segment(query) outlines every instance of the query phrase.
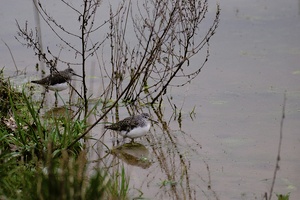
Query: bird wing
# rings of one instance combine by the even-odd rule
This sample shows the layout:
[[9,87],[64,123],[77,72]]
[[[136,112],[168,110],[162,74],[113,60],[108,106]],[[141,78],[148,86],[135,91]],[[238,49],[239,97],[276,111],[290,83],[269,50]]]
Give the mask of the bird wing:
[[69,77],[63,76],[64,75],[57,72],[53,72],[53,74],[49,75],[46,77],[40,80],[30,81],[33,83],[41,84],[42,85],[49,86],[51,85],[63,83],[67,81]]
[[54,75],[55,74],[53,74],[50,80],[50,84],[48,85],[53,85],[54,83],[58,84],[63,83],[67,81],[68,81],[68,77],[63,75],[64,74],[60,74],[58,73]]
[[122,120],[123,121],[122,126],[122,130],[124,131],[128,131],[128,132],[133,129],[137,127],[138,127],[139,123],[137,122],[139,121],[133,120],[134,116],[130,116],[132,117],[124,118],[126,119]]
[[126,131],[128,132],[134,128],[136,128],[138,126],[138,122],[132,119],[135,117],[132,116],[130,117],[128,117],[118,122],[111,125],[105,126],[105,128],[117,131]]

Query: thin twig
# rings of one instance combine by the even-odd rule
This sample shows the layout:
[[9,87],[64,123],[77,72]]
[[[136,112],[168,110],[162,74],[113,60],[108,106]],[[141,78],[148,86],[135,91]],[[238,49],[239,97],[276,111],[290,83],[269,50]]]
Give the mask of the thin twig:
[[279,140],[278,151],[277,155],[276,164],[273,176],[272,185],[270,190],[270,194],[268,199],[271,200],[272,196],[273,190],[275,183],[277,172],[278,171],[280,166],[279,167],[280,156],[282,140],[283,132],[283,123],[285,118],[285,114],[286,98],[286,92],[285,90],[283,103],[282,110],[282,114],[280,126],[280,136]]
[[17,72],[17,74],[19,70],[18,69],[14,58],[12,52],[10,48],[7,44],[7,43],[2,40],[4,39],[1,39],[4,44],[5,44],[9,51],[12,59]]

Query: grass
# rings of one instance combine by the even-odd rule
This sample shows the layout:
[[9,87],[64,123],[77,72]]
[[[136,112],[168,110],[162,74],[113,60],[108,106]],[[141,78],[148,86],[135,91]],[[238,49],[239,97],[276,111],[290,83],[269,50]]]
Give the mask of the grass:
[[20,93],[16,91],[10,86],[9,82],[5,82],[1,75],[0,80],[0,85],[2,106],[0,110],[1,119],[0,126],[0,199],[104,199],[128,199],[129,181],[126,176],[124,168],[116,171],[112,174],[100,167],[92,170],[88,169],[87,154],[82,141],[78,141],[70,148],[67,147],[85,130],[86,126],[83,120],[77,119],[73,120],[72,117],[42,118],[37,112],[37,103],[32,100],[24,91]]
[[289,200],[290,193],[289,193],[285,195],[281,194],[276,194],[276,195],[278,199],[279,200]]

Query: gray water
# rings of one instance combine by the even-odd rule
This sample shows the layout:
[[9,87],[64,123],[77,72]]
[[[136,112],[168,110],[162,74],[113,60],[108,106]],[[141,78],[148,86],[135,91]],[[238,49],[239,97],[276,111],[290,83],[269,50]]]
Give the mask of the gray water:
[[[270,1],[262,0],[251,1],[241,0],[228,0],[220,2],[221,12],[221,21],[215,36],[211,39],[209,60],[198,77],[190,84],[183,88],[171,88],[170,93],[178,104],[183,106],[183,120],[181,130],[176,122],[171,121],[169,128],[171,133],[177,138],[177,143],[181,152],[186,152],[186,157],[190,162],[189,175],[190,187],[196,191],[198,199],[262,199],[265,192],[269,192],[274,171],[279,139],[279,134],[284,91],[287,96],[280,165],[274,190],[275,193],[291,193],[290,199],[298,199],[300,195],[300,133],[300,1],[292,0],[281,1],[277,0]],[[35,76],[34,67],[37,60],[30,49],[23,47],[14,38],[16,34],[15,18],[20,22],[28,21],[34,25],[31,0],[17,2],[8,1],[0,7],[0,38],[9,45],[19,68],[27,68],[29,76]],[[128,164],[127,172],[131,177],[130,183],[144,192],[144,197],[151,199],[168,199],[169,188],[160,186],[162,181],[166,180],[164,166],[159,164],[159,157],[154,157],[155,150],[147,146],[154,163],[144,168]],[[5,67],[5,75],[11,75],[14,71],[14,66],[8,50],[4,44],[0,42],[0,51],[1,65]],[[44,32],[45,45],[52,45],[51,36]],[[150,130],[159,138],[163,133],[157,126]],[[210,15],[215,12],[215,3],[210,1]],[[171,116],[172,110],[166,106],[165,111],[165,117]],[[189,114],[195,108],[196,118],[192,121]],[[195,139],[183,140],[183,132]],[[160,147],[163,151],[169,148],[167,141]],[[191,65],[197,65],[197,59],[193,58]],[[100,125],[94,133],[104,130]],[[192,153],[187,144],[196,151]],[[145,143],[145,139],[141,138],[140,142]],[[209,182],[210,188],[204,188]],[[181,173],[177,169],[173,173]],[[67,21],[68,17],[61,17]],[[51,6],[56,7],[54,2]]]

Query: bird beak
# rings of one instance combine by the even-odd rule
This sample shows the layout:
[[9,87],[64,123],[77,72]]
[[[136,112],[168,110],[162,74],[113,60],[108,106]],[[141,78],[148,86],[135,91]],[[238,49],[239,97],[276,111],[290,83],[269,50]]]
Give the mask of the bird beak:
[[158,122],[152,119],[148,119],[151,121],[152,121],[152,122],[157,124]]
[[83,78],[83,77],[75,73],[73,73],[73,75],[78,77]]

